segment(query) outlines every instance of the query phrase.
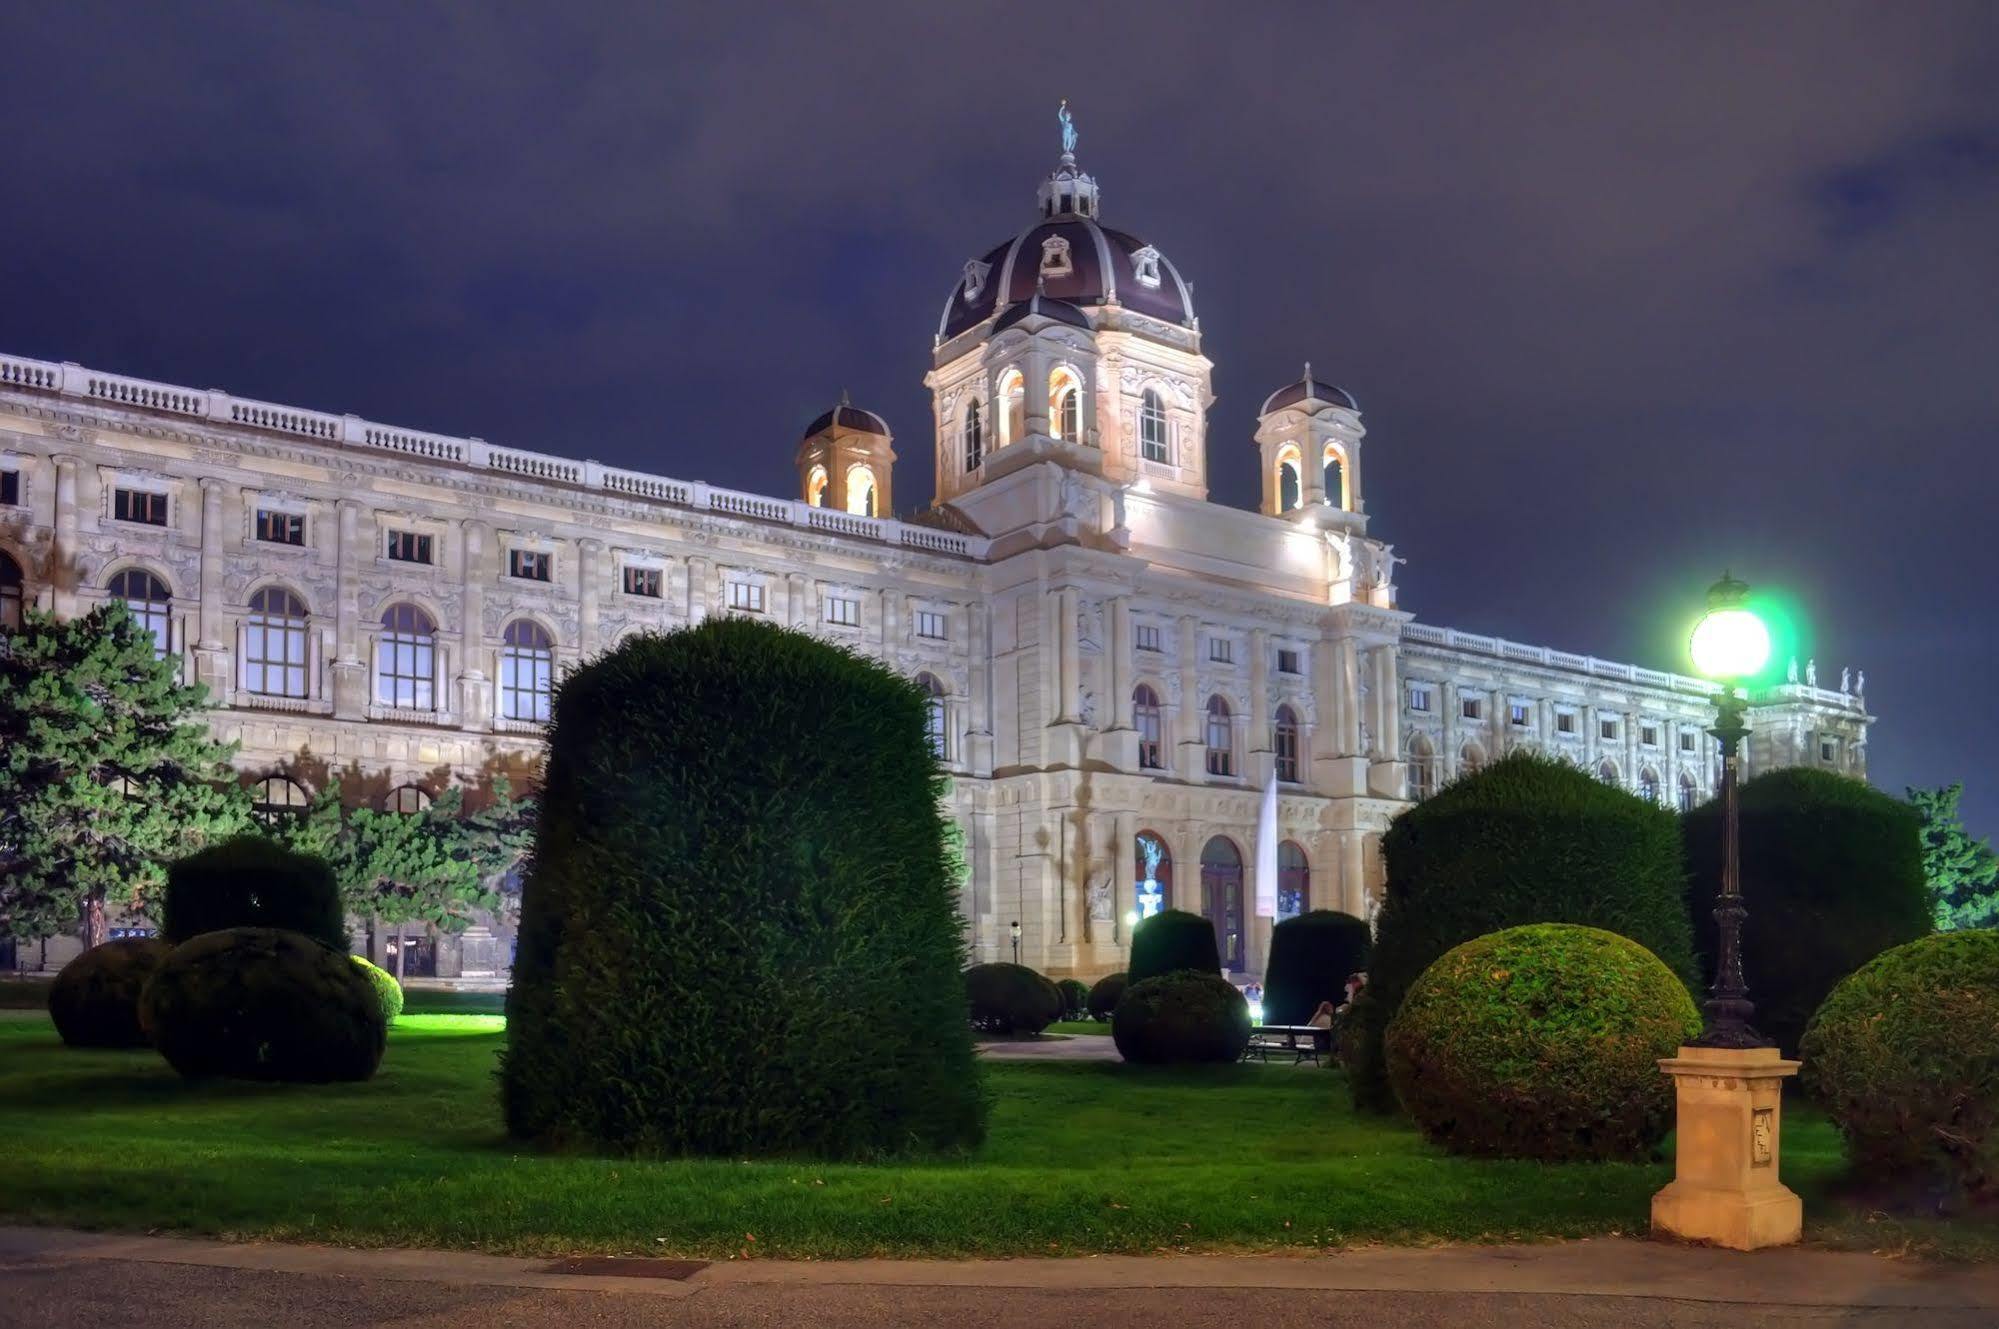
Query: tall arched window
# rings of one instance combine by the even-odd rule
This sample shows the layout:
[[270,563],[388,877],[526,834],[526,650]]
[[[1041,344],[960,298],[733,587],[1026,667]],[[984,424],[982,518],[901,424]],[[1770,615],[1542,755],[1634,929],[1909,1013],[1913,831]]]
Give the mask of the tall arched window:
[[1691,812],[1697,804],[1699,795],[1695,780],[1690,774],[1682,773],[1678,785],[1678,804],[1680,812]]
[[1661,802],[1662,784],[1659,776],[1656,771],[1648,768],[1641,771],[1639,794],[1649,802],[1656,804]]
[[0,629],[19,629],[23,624],[25,603],[23,574],[18,563],[4,551],[0,551]]
[[999,400],[1001,404],[999,419],[999,444],[1004,446],[1018,441],[1025,433],[1025,417],[1024,413],[1025,393],[1024,376],[1016,369],[1009,369],[1000,376],[998,383]]
[[815,507],[825,507],[825,493],[829,480],[828,473],[823,465],[814,465],[808,474],[806,493],[808,505]]
[[1323,456],[1323,490],[1328,504],[1341,509],[1346,509],[1350,506],[1346,492],[1344,459],[1336,445],[1327,444]]
[[946,691],[941,681],[927,671],[918,676],[917,683],[927,695],[925,719],[926,736],[934,756],[940,761],[948,760],[949,738],[947,723]]
[[552,685],[554,643],[550,634],[538,623],[527,619],[516,619],[508,624],[504,632],[500,663],[501,717],[508,720],[546,723],[549,717]]
[[288,590],[272,587],[261,589],[251,596],[243,634],[242,687],[248,692],[261,695],[297,699],[308,697],[308,612],[303,600]]
[[1161,463],[1170,462],[1167,434],[1167,418],[1162,398],[1156,390],[1147,388],[1142,395],[1138,415],[1138,429],[1143,460]]
[[266,830],[272,830],[303,815],[310,801],[305,789],[295,781],[280,775],[273,775],[259,782],[253,789],[251,809],[253,816]]
[[1133,691],[1133,710],[1134,726],[1138,735],[1138,763],[1141,769],[1163,769],[1163,713],[1158,695],[1149,685],[1140,684]]
[[1459,756],[1459,771],[1463,776],[1477,773],[1486,762],[1482,748],[1477,743],[1465,743],[1461,749]]
[[436,642],[434,621],[422,610],[408,603],[397,603],[383,614],[377,662],[377,701],[384,706],[421,711],[435,711]]
[[964,470],[968,475],[982,464],[984,449],[984,431],[981,402],[973,398],[967,405],[963,425]]
[[1206,770],[1210,775],[1229,776],[1234,775],[1232,717],[1228,702],[1218,694],[1210,698],[1206,707],[1205,742],[1206,750]]
[[1286,445],[1277,452],[1276,463],[1277,468],[1278,512],[1287,512],[1296,509],[1302,501],[1302,478],[1300,456],[1295,446]]
[[846,511],[852,514],[872,517],[877,515],[876,483],[871,468],[863,464],[857,464],[849,468],[846,479]]
[[391,790],[384,800],[384,811],[398,814],[411,815],[422,812],[432,804],[433,796],[419,785],[407,784]]
[[107,588],[112,598],[122,601],[138,624],[152,634],[155,640],[155,656],[165,659],[171,652],[171,595],[165,584],[152,574],[140,569],[128,569],[115,575]]
[[1172,907],[1172,857],[1163,839],[1151,831],[1140,831],[1135,838],[1135,869],[1134,900],[1140,918],[1150,917],[1164,909]]
[[1276,779],[1281,782],[1298,783],[1300,774],[1299,750],[1300,730],[1296,715],[1288,704],[1280,704],[1276,711],[1273,726],[1273,750]]
[[1050,416],[1055,438],[1071,441],[1080,441],[1082,433],[1081,398],[1081,383],[1073,371],[1064,366],[1053,371],[1050,376]]
[[1608,785],[1615,786],[1619,784],[1619,774],[1617,766],[1608,758],[1599,763],[1597,770],[1597,775],[1600,781]]
[[1418,801],[1428,798],[1436,792],[1438,781],[1437,761],[1434,750],[1428,740],[1420,735],[1412,737],[1409,748],[1409,780],[1411,797]]
[[1277,920],[1282,920],[1298,916],[1310,908],[1310,872],[1309,861],[1302,847],[1293,841],[1283,841],[1278,848],[1278,869]]
[[1220,957],[1225,969],[1241,971],[1244,967],[1243,870],[1241,851],[1226,837],[1215,836],[1204,847],[1201,858],[1201,875],[1204,913],[1213,924]]

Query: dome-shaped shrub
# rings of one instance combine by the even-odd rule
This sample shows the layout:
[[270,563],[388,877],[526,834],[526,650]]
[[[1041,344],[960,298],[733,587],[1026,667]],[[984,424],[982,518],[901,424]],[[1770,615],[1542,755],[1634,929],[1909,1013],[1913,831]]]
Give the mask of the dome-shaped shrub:
[[1100,1022],[1108,1022],[1112,1017],[1114,1011],[1128,984],[1128,975],[1123,971],[1110,974],[1098,980],[1091,986],[1086,1006],[1090,1017]]
[[112,940],[83,952],[64,966],[48,992],[48,1011],[60,1037],[70,1047],[112,1048],[145,1047],[150,1042],[140,1025],[138,1008],[141,991],[172,949],[164,942],[150,937]]
[[947,847],[938,770],[926,731],[931,698],[910,680],[811,636],[735,617],[715,617],[690,630],[633,636],[565,678],[555,699],[534,861],[524,887],[501,1082],[506,1124],[518,1139],[659,1154],[806,1154],[841,1157],[970,1147],[983,1136],[985,1107],[967,1014],[958,866]]
[[1802,1038],[1803,1087],[1823,1103],[1847,1140],[1855,1171],[1870,1179],[1900,1182],[1986,1203],[1999,1198],[1999,931],[1977,930],[1936,934],[1888,950],[1839,983],[1813,1018]]
[[1133,929],[1128,978],[1133,985],[1146,979],[1183,970],[1220,974],[1221,966],[1214,928],[1210,920],[1200,915],[1176,909],[1167,909],[1139,921]]
[[1369,987],[1354,1016],[1355,1061],[1350,1081],[1358,1104],[1379,1110],[1393,1107],[1379,1040],[1410,985],[1437,958],[1464,941],[1509,927],[1546,922],[1604,928],[1637,941],[1690,984],[1695,976],[1677,821],[1672,813],[1558,760],[1522,750],[1454,782],[1399,815],[1382,838],[1386,887],[1368,967]]
[[[1883,951],[1931,932],[1932,916],[1922,857],[1918,815],[1908,805],[1858,780],[1823,770],[1784,767],[1747,781],[1739,788],[1741,880],[1748,913],[1743,926],[1743,962],[1756,1028],[1788,1053],[1795,1051],[1806,1024],[1837,982]],[[1697,949],[1711,971],[1716,929],[1712,915],[1721,869],[1721,809],[1714,801],[1683,817],[1691,910]]]
[[1701,1031],[1699,1014],[1682,981],[1641,945],[1600,929],[1562,925],[1537,925],[1507,929],[1457,946],[1428,968],[1405,997],[1385,1036],[1388,1066],[1395,1093],[1426,1137],[1457,1153],[1544,1160],[1643,1158],[1658,1146],[1673,1123],[1674,1089],[1656,1064]]
[[973,966],[964,975],[972,1027],[989,1034],[1036,1035],[1061,1016],[1063,999],[1055,984],[1029,967],[1008,963],[992,963]]
[[162,903],[162,937],[174,946],[200,934],[236,927],[278,928],[301,933],[332,949],[346,953],[350,939],[334,873],[324,859],[292,851],[264,835],[246,833],[170,863]]
[[376,993],[385,1021],[393,1022],[402,1013],[405,1002],[405,995],[400,983],[394,976],[361,956],[350,956],[352,961],[368,980]]
[[1083,1018],[1086,1013],[1090,987],[1079,980],[1072,978],[1065,978],[1057,981],[1055,985],[1062,1000],[1062,1011],[1059,1018],[1063,1020],[1075,1020]]
[[1262,1002],[1265,1023],[1277,1025],[1303,1025],[1325,1001],[1337,1008],[1346,1001],[1346,982],[1352,974],[1366,970],[1371,934],[1366,921],[1333,910],[1313,910],[1279,922],[1273,929]]
[[175,948],[146,987],[141,1000],[141,1021],[164,1057],[184,1077],[212,1076],[294,1082],[365,1080],[374,1074],[384,1050],[386,1023],[375,987],[349,957],[296,932],[265,928],[234,928],[203,934]]
[[1247,1002],[1238,989],[1218,974],[1184,969],[1130,984],[1116,1007],[1112,1030],[1115,1045],[1124,1060],[1145,1064],[1232,1062],[1242,1057],[1251,1029]]

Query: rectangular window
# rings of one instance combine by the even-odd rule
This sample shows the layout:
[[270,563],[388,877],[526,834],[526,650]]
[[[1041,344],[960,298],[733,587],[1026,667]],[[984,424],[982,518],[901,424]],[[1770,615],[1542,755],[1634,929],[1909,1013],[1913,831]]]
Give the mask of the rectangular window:
[[20,481],[19,472],[12,470],[0,470],[0,506],[15,506],[20,504]]
[[1509,706],[1509,721],[1512,726],[1524,728],[1529,726],[1531,719],[1531,707],[1528,703],[1512,702]]
[[1556,713],[1556,727],[1559,734],[1574,734],[1576,730],[1576,713],[1564,711]]
[[1641,743],[1646,746],[1658,746],[1658,730],[1656,725],[1647,724],[1641,726]]
[[1696,750],[1696,735],[1690,731],[1683,731],[1679,736],[1679,750],[1690,754]]
[[860,603],[857,598],[830,596],[825,599],[824,616],[827,623],[841,626],[858,627],[860,622]]
[[942,611],[918,610],[915,615],[915,631],[918,638],[933,640],[945,640],[948,636],[948,626],[946,616]]
[[1828,737],[1820,737],[1820,753],[1821,761],[1827,763],[1836,763],[1838,747],[1836,738]]
[[1461,713],[1464,719],[1479,720],[1482,715],[1482,701],[1478,698],[1467,697],[1462,700]]
[[508,570],[511,577],[528,580],[546,582],[551,581],[551,556],[548,552],[510,549],[508,560]]
[[1158,652],[1162,650],[1160,629],[1157,625],[1139,624],[1134,627],[1134,641],[1135,649],[1143,651]]
[[1208,659],[1212,662],[1225,663],[1233,663],[1233,640],[1217,637],[1209,639]]
[[387,538],[387,556],[389,560],[430,565],[433,561],[433,539],[432,535],[400,530],[391,530]]
[[119,488],[114,491],[114,517],[118,520],[164,527],[168,524],[168,502],[166,494]]
[[623,589],[625,594],[650,598],[661,598],[663,593],[662,586],[662,574],[661,569],[627,566],[623,570]]
[[1618,724],[1616,720],[1607,719],[1600,722],[1600,737],[1605,740],[1615,740],[1618,736]]
[[1432,689],[1428,684],[1411,684],[1408,689],[1408,705],[1412,711],[1426,713],[1431,711],[1433,703]]
[[1295,675],[1301,672],[1299,651],[1286,649],[1278,649],[1277,654],[1277,672]]
[[262,509],[257,509],[255,523],[256,539],[263,542],[295,546],[303,546],[305,542],[305,520],[302,515]]
[[732,610],[753,613],[763,613],[766,606],[763,584],[743,581],[733,581],[728,584],[728,607]]

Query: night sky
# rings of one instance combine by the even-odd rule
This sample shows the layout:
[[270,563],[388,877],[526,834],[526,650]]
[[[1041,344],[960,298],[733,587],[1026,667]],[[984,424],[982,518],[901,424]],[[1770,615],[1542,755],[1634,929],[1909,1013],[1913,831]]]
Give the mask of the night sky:
[[1999,833],[1998,535],[1999,353],[1999,4],[1794,4],[865,4],[819,5],[393,5],[362,21],[331,4],[18,5],[8,15],[0,93],[0,349],[793,497],[797,432],[845,388],[898,430],[897,507],[928,503],[931,447],[924,373],[938,314],[965,262],[1026,224],[1058,149],[1055,104],[1068,96],[1108,222],[1157,244],[1193,283],[1218,397],[1210,419],[1210,482],[1219,501],[1254,503],[1254,408],[1308,359],[1362,403],[1372,531],[1397,545],[1403,606],[1427,621],[1661,667],[1684,668],[1684,628],[1721,567],[1795,596],[1808,615],[1822,683],[1863,667],[1876,714],[1872,777],[1887,790],[1964,779],[1972,829]]

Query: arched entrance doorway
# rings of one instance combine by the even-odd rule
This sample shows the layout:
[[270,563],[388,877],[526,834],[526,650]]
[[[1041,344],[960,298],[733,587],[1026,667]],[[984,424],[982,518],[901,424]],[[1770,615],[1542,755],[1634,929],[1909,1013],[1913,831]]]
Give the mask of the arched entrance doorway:
[[1221,960],[1226,969],[1240,972],[1244,967],[1243,859],[1237,847],[1226,837],[1216,836],[1207,843],[1201,854],[1202,910],[1213,924]]

